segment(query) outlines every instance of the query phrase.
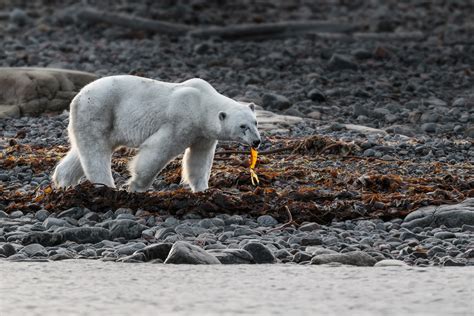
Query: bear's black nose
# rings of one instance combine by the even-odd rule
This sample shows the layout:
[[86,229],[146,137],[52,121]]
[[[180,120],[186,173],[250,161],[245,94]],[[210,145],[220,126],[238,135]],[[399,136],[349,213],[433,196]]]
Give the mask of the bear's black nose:
[[261,141],[260,140],[256,140],[254,141],[253,141],[252,145],[254,148],[258,148],[259,144],[260,146]]

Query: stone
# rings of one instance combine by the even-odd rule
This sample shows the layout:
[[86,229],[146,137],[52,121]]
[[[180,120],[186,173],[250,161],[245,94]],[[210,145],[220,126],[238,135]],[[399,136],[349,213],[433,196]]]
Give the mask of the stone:
[[44,246],[54,246],[59,244],[63,242],[63,236],[57,233],[43,232],[35,232],[37,231],[28,233],[22,238],[21,243],[25,245],[36,243],[40,244]]
[[309,232],[317,230],[318,230],[322,227],[318,224],[313,222],[309,223],[307,223],[300,226],[299,229],[300,231],[305,232]]
[[209,250],[209,253],[213,255],[223,264],[250,264],[255,262],[251,254],[247,251],[243,249],[215,249],[213,250]]
[[421,125],[421,129],[425,132],[430,133],[436,133],[438,128],[438,125],[435,123],[425,123]]
[[172,247],[167,258],[164,263],[167,264],[220,264],[220,261],[216,257],[199,247],[183,241],[177,241]]
[[371,58],[373,56],[371,52],[365,49],[361,48],[357,49],[356,49],[351,52],[353,56],[357,59],[362,60]]
[[450,232],[438,232],[434,234],[435,239],[436,238],[443,239],[447,239],[456,238],[456,235],[454,233]]
[[423,207],[407,215],[402,223],[402,227],[408,228],[421,227],[439,227],[443,225],[449,228],[459,228],[463,225],[474,225],[474,198],[469,198],[460,203],[436,206],[429,206]]
[[0,210],[0,218],[9,218],[9,215],[5,212],[2,210]]
[[335,71],[344,70],[356,70],[358,69],[358,65],[352,61],[351,57],[346,55],[338,54],[333,54],[328,63],[328,69],[331,70]]
[[285,97],[285,96],[274,93],[267,93],[263,95],[262,100],[262,106],[266,109],[274,109],[282,111],[291,107],[291,103],[288,98]]
[[23,26],[27,24],[30,20],[30,19],[25,11],[21,9],[17,8],[16,8],[12,10],[9,15],[9,21],[14,24],[18,26]]
[[66,221],[62,219],[52,217],[48,217],[43,223],[43,227],[44,227],[47,229],[49,229],[53,227],[53,226],[64,227],[71,227],[73,226]]
[[145,254],[136,252],[126,257],[123,257],[117,260],[118,262],[129,263],[140,263],[145,262]]
[[171,235],[175,235],[176,233],[174,229],[170,227],[166,227],[164,228],[158,229],[155,234],[155,238],[159,240],[163,240],[167,237]]
[[302,237],[301,241],[301,245],[304,246],[309,246],[322,245],[323,243],[322,238],[319,234],[311,233],[306,236]]
[[60,232],[60,234],[64,240],[72,241],[79,244],[92,243],[97,243],[102,241],[111,239],[111,233],[107,229],[99,227],[79,227],[77,228],[72,228],[66,229]]
[[126,219],[121,219],[115,220],[109,225],[110,234],[110,238],[114,239],[117,238],[122,237],[128,240],[133,239],[140,238],[143,230],[147,229],[146,226],[132,220]]
[[150,261],[155,259],[159,259],[163,262],[165,261],[169,254],[172,247],[172,243],[155,243],[157,244],[152,244],[147,246],[144,248],[137,251],[138,252],[143,253],[145,257],[145,261]]
[[463,258],[452,258],[448,256],[441,258],[441,264],[444,266],[466,266],[466,260]]
[[308,254],[309,253],[314,256],[318,255],[327,254],[339,254],[336,251],[328,248],[325,248],[321,246],[309,246],[305,248],[305,250]]
[[37,220],[42,222],[48,218],[50,214],[47,210],[41,209],[43,210],[40,210],[35,213],[35,217]]
[[257,234],[257,232],[249,228],[245,227],[238,227],[234,230],[233,235],[235,237],[248,235],[252,235]]
[[277,225],[278,223],[278,221],[273,217],[269,215],[262,215],[257,218],[257,223],[261,226],[267,227],[271,227]]
[[120,247],[114,251],[118,255],[125,255],[127,256],[132,254],[146,247],[146,245],[145,244],[141,242],[136,242],[138,243],[129,243]]
[[368,254],[364,252],[360,251],[353,251],[351,252],[335,254],[323,254],[314,256],[311,261],[311,264],[326,264],[335,262],[348,265],[363,266],[375,266],[376,260]]
[[255,263],[259,264],[268,263],[274,263],[276,260],[273,254],[266,246],[261,243],[257,242],[250,242],[243,246],[243,249],[250,253],[254,259]]
[[324,93],[320,90],[316,88],[310,90],[307,95],[309,99],[313,100],[314,101],[322,102],[326,101],[326,97]]
[[4,68],[0,67],[0,86],[4,87],[0,92],[0,118],[15,117],[22,115],[38,115],[44,112],[60,112],[69,108],[69,105],[72,99],[84,85],[98,78],[96,75],[84,72],[69,70],[49,68]]
[[89,210],[85,208],[77,207],[73,207],[58,214],[58,218],[70,217],[75,219],[77,220],[84,216]]
[[1,249],[3,253],[6,257],[9,257],[15,254],[16,254],[16,249],[11,244],[7,243],[1,247]]
[[14,211],[10,213],[10,218],[19,218],[25,215],[24,214],[22,211],[18,210],[16,211]]
[[309,261],[312,259],[312,255],[305,252],[299,251],[293,256],[293,262],[298,263]]
[[40,244],[34,243],[36,244],[31,244],[26,246],[19,251],[20,254],[24,254],[29,257],[40,256],[40,257],[44,257],[48,255],[47,251],[46,251],[45,247]]
[[403,267],[408,266],[406,263],[400,260],[390,259],[386,259],[379,261],[373,266],[378,267],[390,267],[394,266],[399,267]]
[[186,223],[185,224],[181,224],[176,226],[174,230],[176,233],[182,236],[187,237],[192,237],[196,236],[195,232],[194,232],[192,227]]

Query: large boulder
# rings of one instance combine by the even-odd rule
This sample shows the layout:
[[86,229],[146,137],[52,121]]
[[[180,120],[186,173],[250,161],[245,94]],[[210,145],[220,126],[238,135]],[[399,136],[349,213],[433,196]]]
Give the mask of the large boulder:
[[461,203],[449,205],[431,206],[422,207],[406,216],[402,225],[404,227],[410,229],[416,227],[438,227],[442,225],[453,228],[462,227],[464,224],[469,225],[474,225],[474,198],[469,198]]
[[177,241],[172,247],[167,258],[164,263],[167,264],[220,264],[220,261],[215,257],[201,248],[183,241]]
[[71,70],[48,68],[16,68],[0,67],[0,104],[0,118],[17,117],[24,115],[34,116],[46,112],[59,112],[69,108],[70,102],[83,86],[97,79],[96,75],[85,72]]

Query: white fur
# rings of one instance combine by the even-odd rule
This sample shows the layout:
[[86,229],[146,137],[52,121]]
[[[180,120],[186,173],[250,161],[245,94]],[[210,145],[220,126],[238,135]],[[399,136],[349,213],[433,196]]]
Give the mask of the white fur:
[[97,80],[84,87],[73,100],[70,107],[70,121],[68,129],[71,146],[71,150],[55,169],[53,176],[54,183],[59,187],[66,187],[77,184],[83,175],[93,183],[99,183],[115,188],[111,170],[111,156],[114,150],[120,146],[139,147],[139,152],[130,165],[131,178],[129,182],[129,191],[146,191],[158,173],[176,156],[184,152],[182,182],[189,185],[193,192],[207,189],[217,140],[228,140],[239,141],[251,145],[256,141],[260,141],[253,105],[245,105],[219,94],[210,84],[201,79],[191,79],[181,83],[168,83],[132,76],[112,76]]

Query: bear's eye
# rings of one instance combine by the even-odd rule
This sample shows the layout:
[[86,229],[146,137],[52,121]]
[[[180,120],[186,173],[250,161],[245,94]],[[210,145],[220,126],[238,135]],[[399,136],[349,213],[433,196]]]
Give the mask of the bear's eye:
[[242,129],[246,129],[247,127],[247,126],[243,124],[244,125],[240,125],[241,130]]

